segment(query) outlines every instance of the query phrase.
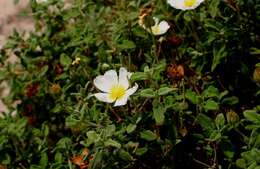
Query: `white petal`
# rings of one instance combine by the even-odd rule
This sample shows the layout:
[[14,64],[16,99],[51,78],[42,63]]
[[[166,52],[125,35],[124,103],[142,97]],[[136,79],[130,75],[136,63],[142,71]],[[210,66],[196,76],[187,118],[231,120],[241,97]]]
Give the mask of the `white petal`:
[[105,93],[97,93],[93,95],[100,101],[110,103],[114,102],[116,100],[113,100],[109,98],[109,94]]
[[129,96],[125,95],[123,98],[119,99],[117,99],[114,105],[114,107],[118,106],[122,106],[126,104]]
[[197,0],[193,6],[189,7],[185,6],[184,4],[184,0],[167,0],[167,4],[168,3],[173,7],[177,9],[185,10],[189,10],[197,8],[204,0]]
[[131,95],[136,92],[137,88],[138,90],[138,85],[139,84],[135,83],[135,86],[131,88],[126,91],[126,95],[130,96]]
[[122,106],[126,104],[129,97],[131,95],[136,92],[137,88],[138,90],[138,86],[135,82],[135,86],[127,90],[125,96],[123,98],[119,99],[117,99],[114,105],[115,106]]
[[127,75],[128,79],[130,79],[133,73],[130,72],[129,71]]
[[196,8],[205,0],[197,0],[196,5],[195,3],[194,8]]
[[127,71],[124,67],[121,67],[119,71],[119,85],[122,85],[125,89],[126,91],[128,89],[129,85],[129,81],[128,77],[129,75]]
[[174,8],[179,9],[183,9],[184,5],[184,0],[167,0],[168,5],[169,4]]
[[159,24],[160,30],[160,34],[163,34],[167,32],[170,27],[168,23],[165,21],[161,21]]
[[153,19],[155,23],[154,25],[158,25],[159,21],[160,20],[156,17],[153,17]]
[[117,72],[114,70],[108,70],[110,71],[106,71],[104,75],[104,76],[112,81],[112,84],[118,83],[118,79]]
[[115,70],[110,70],[106,72],[105,73],[104,75],[100,75],[95,78],[94,81],[94,85],[100,90],[104,92],[109,92],[113,85],[117,85],[118,83],[118,79],[117,74]]

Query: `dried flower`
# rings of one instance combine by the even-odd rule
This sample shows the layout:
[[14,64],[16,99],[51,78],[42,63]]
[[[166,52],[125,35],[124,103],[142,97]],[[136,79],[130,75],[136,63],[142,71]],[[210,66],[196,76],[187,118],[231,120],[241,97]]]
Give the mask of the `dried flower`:
[[79,169],[87,169],[88,167],[88,162],[86,162],[84,161],[84,157],[89,155],[89,150],[86,148],[85,148],[80,155],[77,155],[72,158],[72,163],[73,163],[78,166],[81,168]]
[[184,69],[182,65],[177,65],[171,64],[167,69],[167,75],[174,80],[179,80],[183,78],[185,74],[184,73]]

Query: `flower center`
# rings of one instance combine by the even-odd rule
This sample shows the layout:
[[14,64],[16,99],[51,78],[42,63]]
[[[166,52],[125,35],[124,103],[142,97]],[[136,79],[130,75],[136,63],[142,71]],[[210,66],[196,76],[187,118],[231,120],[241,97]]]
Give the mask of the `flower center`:
[[160,33],[160,29],[159,25],[155,25],[151,27],[152,33],[155,34],[156,34]]
[[111,90],[110,95],[109,93],[109,98],[112,100],[121,99],[126,93],[126,92],[125,88],[121,85],[116,85],[112,87]]
[[196,0],[184,0],[184,4],[186,7],[190,7],[194,6],[194,5],[196,2]]

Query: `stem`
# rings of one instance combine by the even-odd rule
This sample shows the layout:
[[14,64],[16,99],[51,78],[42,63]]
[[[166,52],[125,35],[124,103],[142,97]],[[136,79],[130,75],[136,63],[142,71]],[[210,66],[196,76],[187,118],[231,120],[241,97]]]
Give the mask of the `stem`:
[[117,121],[117,123],[119,123],[123,121],[123,120],[112,108],[111,110],[112,114],[116,117]]
[[213,168],[209,165],[194,158],[193,161],[194,161],[199,164],[204,165],[202,166],[209,168],[209,169]]

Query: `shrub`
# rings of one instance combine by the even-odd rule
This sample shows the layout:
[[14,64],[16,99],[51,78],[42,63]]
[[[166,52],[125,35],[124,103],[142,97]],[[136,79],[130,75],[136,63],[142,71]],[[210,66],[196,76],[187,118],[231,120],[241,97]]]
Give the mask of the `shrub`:
[[[260,126],[259,79],[259,60],[260,0],[229,0],[225,1],[215,0],[202,2],[195,10],[179,10],[172,7],[165,1],[127,0],[100,0],[92,1],[76,0],[70,3],[57,0],[50,0],[43,2],[32,0],[30,4],[35,23],[35,31],[27,38],[15,31],[0,52],[0,60],[2,64],[0,71],[0,80],[9,82],[11,92],[4,100],[10,111],[17,111],[16,117],[11,116],[7,111],[4,118],[0,119],[0,163],[2,167],[35,169],[40,168],[124,168],[142,169],[157,168],[167,169],[174,168],[260,168],[260,143],[259,130]],[[122,67],[133,73],[130,79],[131,86],[138,84],[138,91],[130,96],[126,105],[116,107],[112,104],[101,102],[92,95],[98,92],[93,82],[96,77],[110,70],[118,70]],[[153,35],[156,24],[153,16],[168,23],[170,27],[160,35]],[[19,58],[17,63],[11,64],[5,61],[12,52]],[[11,105],[17,100],[21,101],[15,108]]]

